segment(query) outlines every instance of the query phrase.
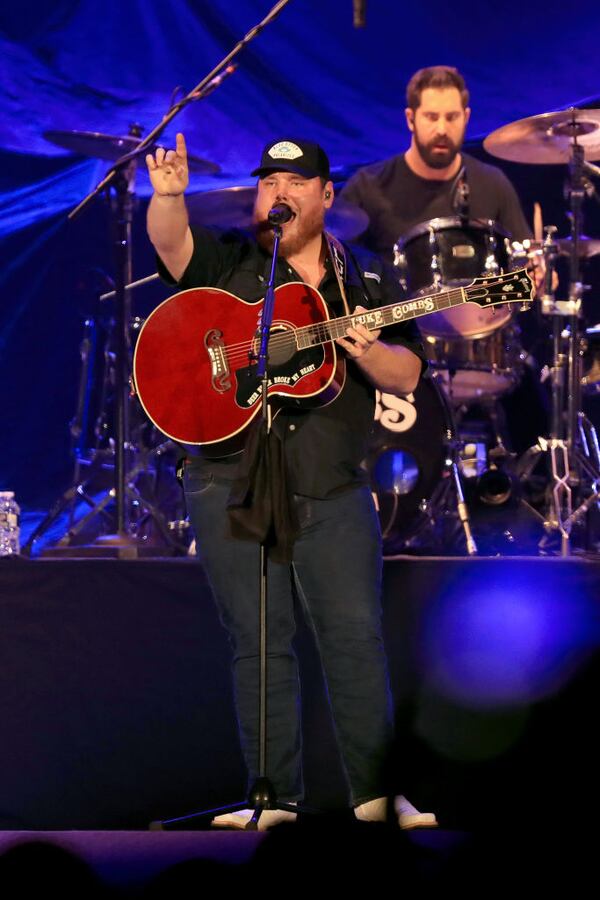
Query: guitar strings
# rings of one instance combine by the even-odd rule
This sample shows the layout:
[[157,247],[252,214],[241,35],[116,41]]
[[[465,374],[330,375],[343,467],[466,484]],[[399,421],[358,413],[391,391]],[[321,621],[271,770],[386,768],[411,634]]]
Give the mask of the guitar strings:
[[[295,335],[311,332],[313,336],[322,339],[317,343],[324,343],[335,340],[339,337],[346,337],[345,331],[338,335],[331,335],[330,330],[331,326],[338,329],[348,317],[342,317],[338,319],[332,319],[306,325],[292,331],[274,332],[269,341],[269,346],[283,349],[284,347],[297,345]],[[224,345],[223,349],[227,355],[228,360],[237,362],[247,357],[252,347],[259,342],[260,338],[256,336],[253,340]],[[460,295],[460,289],[455,289],[444,293],[444,299],[448,302],[453,295]],[[378,326],[369,327],[366,323],[367,329],[371,331],[376,330]],[[385,324],[394,324],[390,322]]]
[[[315,336],[320,338],[317,344],[336,340],[336,336],[332,336],[330,332],[330,326],[338,327],[350,317],[345,316],[338,319],[332,319],[306,325],[292,331],[274,332],[269,341],[269,347],[279,349],[297,346],[296,335],[311,332]],[[236,364],[245,360],[250,361],[250,352],[253,346],[257,345],[260,339],[256,336],[251,340],[245,340],[241,342],[222,346],[229,362]],[[503,284],[506,276],[501,274],[496,281],[489,281],[487,285],[474,286],[474,291],[485,290]],[[463,288],[457,288],[443,293],[444,300],[449,303],[456,295],[461,296]],[[423,298],[414,298],[414,300],[423,299],[441,299],[441,295],[430,295]],[[365,327],[370,331],[377,330],[376,326],[369,328],[368,323]],[[399,301],[399,303],[412,302],[409,300]],[[395,303],[381,309],[388,309]],[[345,337],[345,332],[338,336]],[[507,273],[513,275],[516,273]]]
[[[298,349],[296,337],[298,334],[311,332],[313,336],[319,339],[309,346],[315,346],[347,336],[345,331],[338,335],[332,335],[330,331],[331,326],[338,328],[347,317],[338,319],[324,320],[323,322],[313,323],[291,331],[274,332],[269,341],[269,348],[282,349],[294,347]],[[259,343],[260,338],[255,336],[254,340],[224,345],[223,349],[230,363],[237,364],[245,361],[250,362],[249,356],[251,349]],[[444,293],[444,297],[448,302],[454,294],[460,294],[460,291],[455,290]],[[377,330],[377,326],[370,327],[367,323],[366,328],[371,331]]]

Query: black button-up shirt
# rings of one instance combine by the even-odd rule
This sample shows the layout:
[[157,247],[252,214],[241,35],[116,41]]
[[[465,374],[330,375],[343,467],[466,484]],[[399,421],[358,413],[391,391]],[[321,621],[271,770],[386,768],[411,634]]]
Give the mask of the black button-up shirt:
[[[322,499],[367,479],[361,465],[367,451],[369,434],[373,425],[375,392],[354,361],[348,359],[346,383],[337,398],[328,405],[307,410],[283,409],[274,419],[273,428],[283,441],[289,489],[294,493]],[[271,266],[271,256],[261,248],[252,235],[238,230],[220,231],[215,229],[193,228],[194,252],[187,269],[176,285],[182,290],[194,287],[210,286],[226,290],[248,302],[259,302],[264,296]],[[358,304],[368,309],[386,305],[402,298],[400,287],[393,274],[378,258],[363,249],[346,247],[348,269],[346,283],[347,298],[351,312]],[[407,322],[388,327],[381,336],[386,343],[402,344],[424,360],[424,353],[415,323]],[[342,299],[331,261],[327,259],[326,272],[318,288],[334,316],[344,315]],[[210,458],[211,449],[200,456],[218,477],[234,478],[236,458]],[[283,257],[277,264],[276,285],[302,280]],[[169,284],[176,283],[159,259],[159,273]]]

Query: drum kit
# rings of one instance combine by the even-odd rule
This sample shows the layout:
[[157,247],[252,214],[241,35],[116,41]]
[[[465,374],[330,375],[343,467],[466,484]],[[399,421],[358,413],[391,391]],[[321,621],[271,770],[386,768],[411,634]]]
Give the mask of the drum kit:
[[[387,553],[478,552],[475,506],[525,508],[537,527],[535,552],[566,554],[599,549],[594,517],[600,501],[600,451],[595,429],[582,410],[582,395],[600,392],[600,325],[585,326],[582,315],[582,262],[600,253],[600,241],[582,236],[582,207],[589,174],[599,174],[590,161],[600,159],[600,110],[573,110],[530,117],[500,128],[485,139],[484,148],[499,158],[530,164],[568,163],[570,236],[558,239],[552,226],[532,240],[517,243],[495,222],[450,216],[421,223],[399,238],[393,250],[398,276],[410,297],[468,283],[474,278],[522,267],[525,259],[543,259],[547,275],[539,306],[543,324],[552,335],[552,355],[542,374],[551,387],[551,419],[547,434],[519,456],[511,450],[502,403],[522,382],[529,363],[513,306],[491,310],[470,304],[421,318],[419,322],[433,377],[423,380],[414,394],[406,397],[378,393],[375,427],[365,465],[377,500]],[[98,332],[97,323],[86,321],[82,346],[82,370],[76,415],[71,425],[76,463],[73,483],[29,540],[29,550],[63,511],[70,510],[68,529],[57,545],[71,553],[94,518],[104,519],[111,500],[111,488],[94,497],[88,472],[109,467],[115,439],[110,433],[111,360],[114,353],[114,323],[109,316],[102,329],[104,345],[95,354],[101,373],[91,374],[90,334]],[[166,471],[173,476],[176,448],[145,421],[133,397],[129,407],[127,492],[136,511],[131,525],[140,541],[159,545],[157,552],[185,552],[190,541],[180,497],[158,492]],[[191,224],[245,228],[251,223],[254,190],[250,187],[235,187],[187,195]],[[70,151],[112,161],[137,145],[140,132],[135,125],[126,138],[91,132],[47,132],[47,139]],[[364,210],[337,199],[325,226],[338,237],[349,241],[359,236],[369,223]],[[498,520],[496,539],[486,552],[515,552],[515,531],[509,522]],[[567,298],[556,299],[554,274],[559,257],[569,258],[570,274]],[[220,171],[216,164],[191,155],[191,169],[207,174]],[[81,428],[95,403],[94,425],[87,442]],[[83,499],[89,508],[82,521],[73,521],[75,504]],[[140,320],[131,314],[129,362]],[[155,274],[127,285],[130,297],[134,288],[159,277]],[[106,304],[114,292],[108,291],[99,298]]]
[[[512,453],[503,404],[527,376],[532,360],[522,344],[518,314],[508,305],[502,313],[469,305],[424,317],[419,322],[434,378],[422,383],[409,404],[390,395],[379,396],[376,446],[367,463],[379,506],[388,553],[448,552],[451,547],[477,553],[477,512],[483,506],[505,509],[504,518],[497,514],[493,539],[487,535],[487,553],[527,552],[512,523],[523,509],[537,528],[529,528],[529,553],[597,552],[600,547],[598,512],[600,496],[600,453],[596,430],[581,408],[583,397],[599,391],[600,361],[597,350],[600,326],[584,327],[581,264],[600,252],[600,242],[582,235],[582,203],[591,186],[586,175],[600,173],[589,161],[600,158],[600,110],[571,110],[534,116],[502,127],[484,139],[485,150],[499,158],[527,164],[569,164],[567,195],[571,235],[557,239],[553,225],[531,240],[516,242],[494,222],[451,216],[418,224],[400,238],[394,248],[394,263],[410,296],[468,283],[475,277],[523,266],[525,260],[543,260],[546,274],[539,306],[543,330],[552,335],[552,354],[541,373],[541,380],[549,380],[551,413],[548,433],[519,455]],[[557,300],[555,270],[560,256],[570,260],[567,299]],[[438,446],[440,431],[446,451],[443,457],[424,448]],[[538,384],[533,403],[545,404]],[[540,473],[543,457],[547,457],[546,476]]]

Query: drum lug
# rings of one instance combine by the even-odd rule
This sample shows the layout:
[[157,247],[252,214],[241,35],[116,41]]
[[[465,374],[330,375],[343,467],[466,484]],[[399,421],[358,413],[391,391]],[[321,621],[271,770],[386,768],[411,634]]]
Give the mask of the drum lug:
[[439,250],[436,227],[438,221],[434,219],[430,225],[429,230],[429,244],[431,252],[431,261],[430,265],[431,273],[431,283],[435,290],[440,289],[442,283],[441,258]]
[[497,243],[494,232],[494,224],[493,220],[488,220],[489,233],[486,236],[486,242],[488,253],[485,262],[485,274],[493,276],[499,274],[500,268],[496,257]]
[[399,271],[399,282],[404,291],[408,294],[407,267],[407,263],[406,256],[399,242],[395,243],[393,248],[394,252],[394,265]]
[[398,242],[393,245],[394,257],[394,266],[400,269],[404,273],[406,270],[406,256],[400,244]]

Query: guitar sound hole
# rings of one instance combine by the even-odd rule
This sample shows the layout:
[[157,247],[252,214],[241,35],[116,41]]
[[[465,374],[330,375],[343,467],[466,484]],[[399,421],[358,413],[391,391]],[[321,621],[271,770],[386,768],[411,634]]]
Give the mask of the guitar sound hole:
[[[295,340],[292,331],[284,325],[276,325],[271,328],[268,352],[270,366],[278,366],[286,364],[294,355],[297,351]],[[260,340],[257,336],[253,349],[257,356],[260,348]]]

